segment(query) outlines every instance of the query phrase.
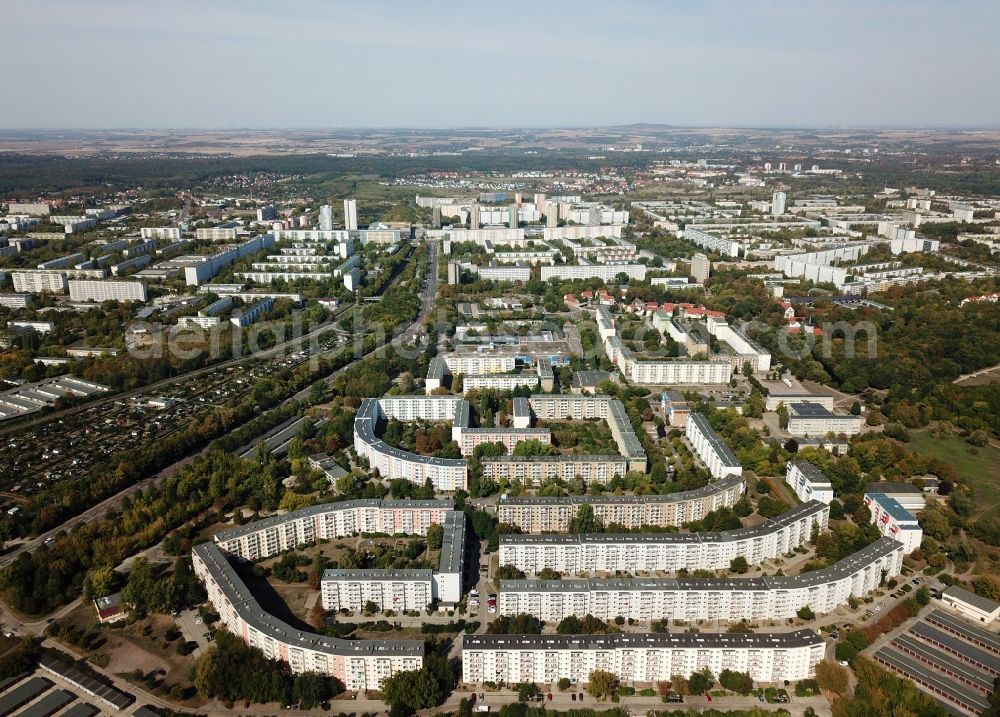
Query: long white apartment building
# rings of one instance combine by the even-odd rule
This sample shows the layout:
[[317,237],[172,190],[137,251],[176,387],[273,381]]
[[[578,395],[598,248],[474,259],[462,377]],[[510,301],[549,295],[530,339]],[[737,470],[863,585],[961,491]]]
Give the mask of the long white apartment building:
[[618,633],[609,635],[464,635],[462,646],[463,683],[474,685],[487,682],[508,684],[531,683],[550,685],[565,677],[585,685],[595,670],[609,671],[626,683],[653,683],[670,680],[673,675],[688,676],[707,668],[717,675],[726,669],[748,673],[754,681],[770,683],[805,679],[815,675],[815,667],[823,658],[826,646],[822,638],[811,630],[784,633],[687,633],[653,634]]
[[551,434],[548,429],[501,427],[493,427],[477,428],[461,427],[453,429],[453,438],[458,442],[463,456],[471,456],[477,447],[489,443],[503,443],[508,454],[512,453],[520,441],[533,440],[546,444],[551,444]]
[[711,426],[707,417],[703,414],[694,412],[689,415],[686,427],[686,436],[697,454],[706,465],[713,478],[721,478],[728,475],[742,475],[742,468],[736,456],[724,441]]
[[503,615],[532,614],[547,622],[557,622],[566,617],[592,615],[608,622],[620,617],[642,621],[665,619],[682,621],[715,620],[734,622],[793,618],[801,607],[807,606],[816,614],[829,613],[844,605],[851,598],[862,598],[881,586],[884,581],[901,574],[905,546],[889,538],[881,538],[874,543],[826,568],[796,575],[740,578],[628,578],[500,581],[497,610]]
[[208,542],[197,545],[192,552],[193,573],[204,583],[210,602],[219,614],[221,624],[234,634],[240,636],[247,645],[261,650],[266,657],[287,663],[292,673],[316,672],[338,678],[349,690],[378,690],[386,678],[400,672],[420,669],[423,663],[424,645],[422,640],[345,640],[302,630],[291,626],[264,610],[230,564],[216,543]]
[[[465,402],[455,397],[386,397],[382,399],[365,399],[356,414],[354,424],[354,447],[358,455],[366,459],[372,469],[377,469],[384,480],[399,478],[422,484],[430,480],[437,491],[450,491],[467,488],[467,461],[463,459],[452,459],[420,456],[389,445],[380,439],[375,431],[384,419],[454,421],[459,403]],[[465,404],[466,421],[468,406]]]
[[829,505],[834,498],[834,491],[831,483],[817,467],[807,461],[793,460],[787,463],[785,481],[794,491],[801,501],[816,500]]
[[743,556],[750,566],[783,556],[809,541],[814,530],[825,531],[829,518],[829,506],[811,500],[757,526],[716,533],[647,533],[547,535],[512,534],[499,536],[499,564],[512,566],[528,574],[536,574],[547,568],[566,574],[651,572],[705,569],[710,570],[728,569],[733,559]]
[[[228,246],[211,255],[192,255],[190,259],[191,263],[184,266],[185,280],[188,286],[197,286],[215,276],[222,268],[247,255],[274,246],[274,234],[267,234],[254,237],[238,244]],[[200,232],[213,230],[197,230]]]
[[407,570],[377,569],[363,570],[329,569],[324,572],[321,584],[321,596],[323,608],[328,611],[351,610],[355,611],[364,609],[369,603],[376,605],[378,610],[407,610],[424,611],[433,600],[432,569],[411,569]]
[[705,249],[716,252],[725,257],[738,257],[744,245],[740,240],[730,239],[720,233],[711,233],[695,226],[688,225],[681,234],[685,240],[693,243]]
[[708,325],[709,333],[714,336],[720,341],[727,343],[736,353],[734,357],[737,364],[737,370],[741,369],[744,362],[749,362],[755,372],[766,372],[770,370],[772,356],[768,351],[752,340],[740,329],[732,326],[724,320],[709,320]]
[[[12,272],[11,276],[15,292],[38,293],[64,293],[67,288],[67,278],[66,273],[59,271],[30,270]],[[103,277],[104,273],[101,269],[100,273]]]
[[211,227],[207,228],[198,228],[195,232],[196,239],[200,241],[226,241],[231,242],[237,240],[237,229],[234,227]]
[[558,227],[547,227],[543,229],[543,239],[548,240],[577,240],[603,237],[610,238],[621,238],[625,224],[610,224],[597,226],[569,225]]
[[605,483],[617,476],[624,476],[628,471],[628,462],[624,457],[607,455],[573,455],[482,457],[480,461],[484,477],[499,481],[504,480],[537,487],[548,481],[556,480],[571,481],[582,480],[588,485],[593,482]]
[[460,268],[467,270],[478,275],[480,279],[501,282],[528,282],[531,278],[531,267],[527,266],[501,265],[503,264],[479,266],[471,263],[467,264],[463,263]]
[[130,301],[147,301],[147,288],[145,283],[136,281],[88,280],[75,279],[68,282],[70,299],[74,301],[92,301],[96,302],[111,301],[125,302]]
[[272,516],[223,531],[215,535],[215,540],[223,550],[242,559],[250,561],[267,558],[312,542],[365,533],[425,535],[431,524],[444,524],[447,513],[453,510],[451,500],[389,500],[359,499],[335,503],[323,504],[279,515]]
[[144,227],[139,230],[141,238],[149,240],[179,241],[181,238],[181,230],[177,227]]
[[463,393],[477,389],[490,389],[500,391],[511,391],[523,387],[536,388],[539,383],[538,373],[530,372],[506,374],[497,373],[491,374],[477,374],[464,375],[462,381]]
[[732,376],[733,370],[732,363],[728,360],[688,361],[682,360],[648,360],[638,359],[630,349],[626,347],[616,333],[612,333],[604,341],[605,350],[608,357],[627,380],[640,385],[673,385],[677,384],[694,385],[727,384]]
[[540,267],[540,277],[543,282],[553,278],[567,280],[597,278],[607,282],[614,281],[619,274],[625,274],[630,280],[643,281],[646,277],[646,266],[642,264],[623,264],[604,263],[600,264],[590,264],[568,265],[564,264]]
[[[613,495],[593,496],[587,495],[563,497],[529,496],[501,496],[497,512],[499,522],[516,526],[526,533],[567,532],[570,523],[582,505],[589,505],[605,526],[619,525],[631,530],[645,526],[658,527],[680,526],[692,521],[701,519],[710,512],[735,505],[745,493],[745,478],[731,475],[723,479],[697,489],[664,495],[617,496]],[[484,475],[489,475],[487,468],[488,461],[483,460]]]
[[454,510],[451,501],[429,500],[385,500],[361,499],[314,506],[284,514],[272,516],[218,533],[213,539],[223,551],[245,560],[252,561],[266,558],[313,542],[363,533],[425,535],[430,525],[439,524],[444,530],[439,570],[432,575],[432,595],[446,602],[457,602],[461,596],[461,575],[464,556],[465,514]]
[[481,353],[464,354],[450,353],[443,355],[443,359],[449,371],[453,374],[477,375],[512,372],[515,368],[516,361],[513,355]]

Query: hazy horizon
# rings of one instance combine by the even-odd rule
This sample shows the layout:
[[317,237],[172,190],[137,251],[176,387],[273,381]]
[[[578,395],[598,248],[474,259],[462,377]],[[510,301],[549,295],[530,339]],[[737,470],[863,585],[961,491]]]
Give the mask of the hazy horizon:
[[639,124],[748,129],[983,129],[1000,127],[1000,4],[984,0],[961,0],[946,5],[919,0],[866,3],[678,1],[663,5],[631,0],[612,5],[585,0],[499,9],[448,0],[412,4],[386,0],[355,5],[307,0],[279,4],[263,0],[155,3],[100,0],[89,2],[8,0],[4,13],[8,96],[0,126],[12,130],[173,130],[494,129],[593,128]]

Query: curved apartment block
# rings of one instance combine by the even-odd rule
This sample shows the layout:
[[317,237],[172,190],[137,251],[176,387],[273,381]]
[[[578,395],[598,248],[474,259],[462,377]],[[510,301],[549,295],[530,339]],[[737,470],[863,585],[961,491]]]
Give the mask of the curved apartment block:
[[543,685],[552,684],[564,677],[586,684],[594,670],[610,671],[625,683],[652,683],[670,680],[673,675],[689,676],[706,667],[718,676],[725,669],[748,673],[753,680],[766,683],[805,679],[814,675],[815,665],[823,659],[826,644],[814,631],[802,630],[788,633],[703,633],[580,635],[464,635],[462,650],[463,683],[473,685],[488,682],[510,684],[532,682]]
[[195,547],[192,552],[194,572],[204,583],[211,603],[219,613],[222,624],[231,632],[241,637],[247,645],[258,648],[269,658],[286,662],[293,673],[317,672],[338,678],[351,690],[378,689],[384,679],[397,672],[421,669],[425,645],[419,640],[344,640],[297,629],[265,611],[256,600],[230,564],[216,543],[206,542]]
[[827,613],[846,603],[850,597],[859,598],[875,590],[883,581],[900,574],[904,551],[902,543],[888,538],[881,538],[874,543],[829,567],[793,576],[773,576],[756,578],[704,579],[657,578],[532,580],[501,581],[498,602],[499,613],[507,615],[532,614],[545,621],[559,621],[566,617],[592,615],[606,621],[620,617],[638,620],[658,619],[748,621],[792,618],[802,606],[808,606],[817,614]]
[[[631,529],[647,526],[656,527],[680,526],[703,517],[714,510],[735,505],[742,497],[746,488],[745,478],[731,474],[723,479],[693,490],[661,495],[617,496],[613,495],[595,496],[586,495],[565,497],[501,497],[498,506],[498,519],[500,523],[516,526],[526,533],[568,532],[570,522],[582,505],[591,505],[595,515],[605,525],[616,524]],[[490,462],[483,459],[484,475],[489,475],[487,468]]]
[[227,554],[249,561],[268,557],[313,541],[363,533],[426,534],[429,525],[441,524],[444,532],[438,570],[327,570],[320,583],[324,610],[360,610],[367,601],[376,602],[381,609],[425,609],[433,600],[454,603],[461,599],[465,546],[465,513],[453,509],[449,501],[357,500],[314,506],[241,526],[217,534],[214,541],[196,545],[192,552],[193,567],[226,628],[243,639],[246,644],[261,649],[267,657],[285,661],[294,673],[316,671],[339,678],[349,689],[379,689],[383,680],[396,672],[420,669],[425,648],[422,641],[390,640],[344,640],[297,629],[263,610],[227,559]]
[[501,535],[499,547],[499,565],[511,565],[528,574],[536,574],[546,568],[569,575],[595,572],[626,573],[705,569],[712,570],[728,569],[733,558],[742,556],[751,565],[785,555],[809,540],[814,528],[820,531],[827,529],[830,507],[817,501],[810,501],[760,525],[726,532],[702,533],[643,533],[552,535]]
[[[421,456],[388,445],[375,434],[380,422],[388,418],[396,418],[400,420],[454,420],[462,400],[454,397],[432,397],[416,396],[364,400],[355,416],[354,427],[354,447],[357,454],[367,459],[371,468],[376,469],[382,477],[389,480],[401,478],[416,483],[422,484],[430,480],[436,491],[453,491],[467,488],[467,461],[463,459],[452,459]],[[464,410],[467,416],[467,403]]]

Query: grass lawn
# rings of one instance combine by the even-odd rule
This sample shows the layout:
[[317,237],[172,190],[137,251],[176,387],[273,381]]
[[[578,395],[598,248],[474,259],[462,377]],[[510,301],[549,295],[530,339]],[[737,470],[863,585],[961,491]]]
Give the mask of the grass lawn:
[[930,430],[911,433],[911,441],[906,445],[909,449],[922,454],[936,457],[955,467],[961,477],[973,488],[980,514],[1000,515],[1000,449],[988,445],[977,449],[977,455],[971,452],[972,447],[958,436],[943,440],[935,439]]
[[549,428],[552,433],[552,442],[561,454],[606,455],[618,455],[619,451],[606,420],[593,420],[565,421],[555,421],[539,422],[539,425]]

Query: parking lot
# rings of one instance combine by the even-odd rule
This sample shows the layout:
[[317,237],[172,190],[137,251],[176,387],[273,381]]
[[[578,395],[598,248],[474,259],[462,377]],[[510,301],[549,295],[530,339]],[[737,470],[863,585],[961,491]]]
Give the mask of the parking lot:
[[918,621],[877,649],[873,655],[874,659],[889,670],[912,681],[952,712],[973,715],[979,714],[988,707],[995,679],[1000,676],[1000,637],[952,614],[943,610],[933,609],[923,615]]
[[195,642],[198,646],[193,653],[196,656],[211,643],[210,635],[206,636],[209,632],[208,626],[204,623],[196,610],[185,610],[174,614],[177,616],[173,618],[181,632],[183,639],[188,642]]

